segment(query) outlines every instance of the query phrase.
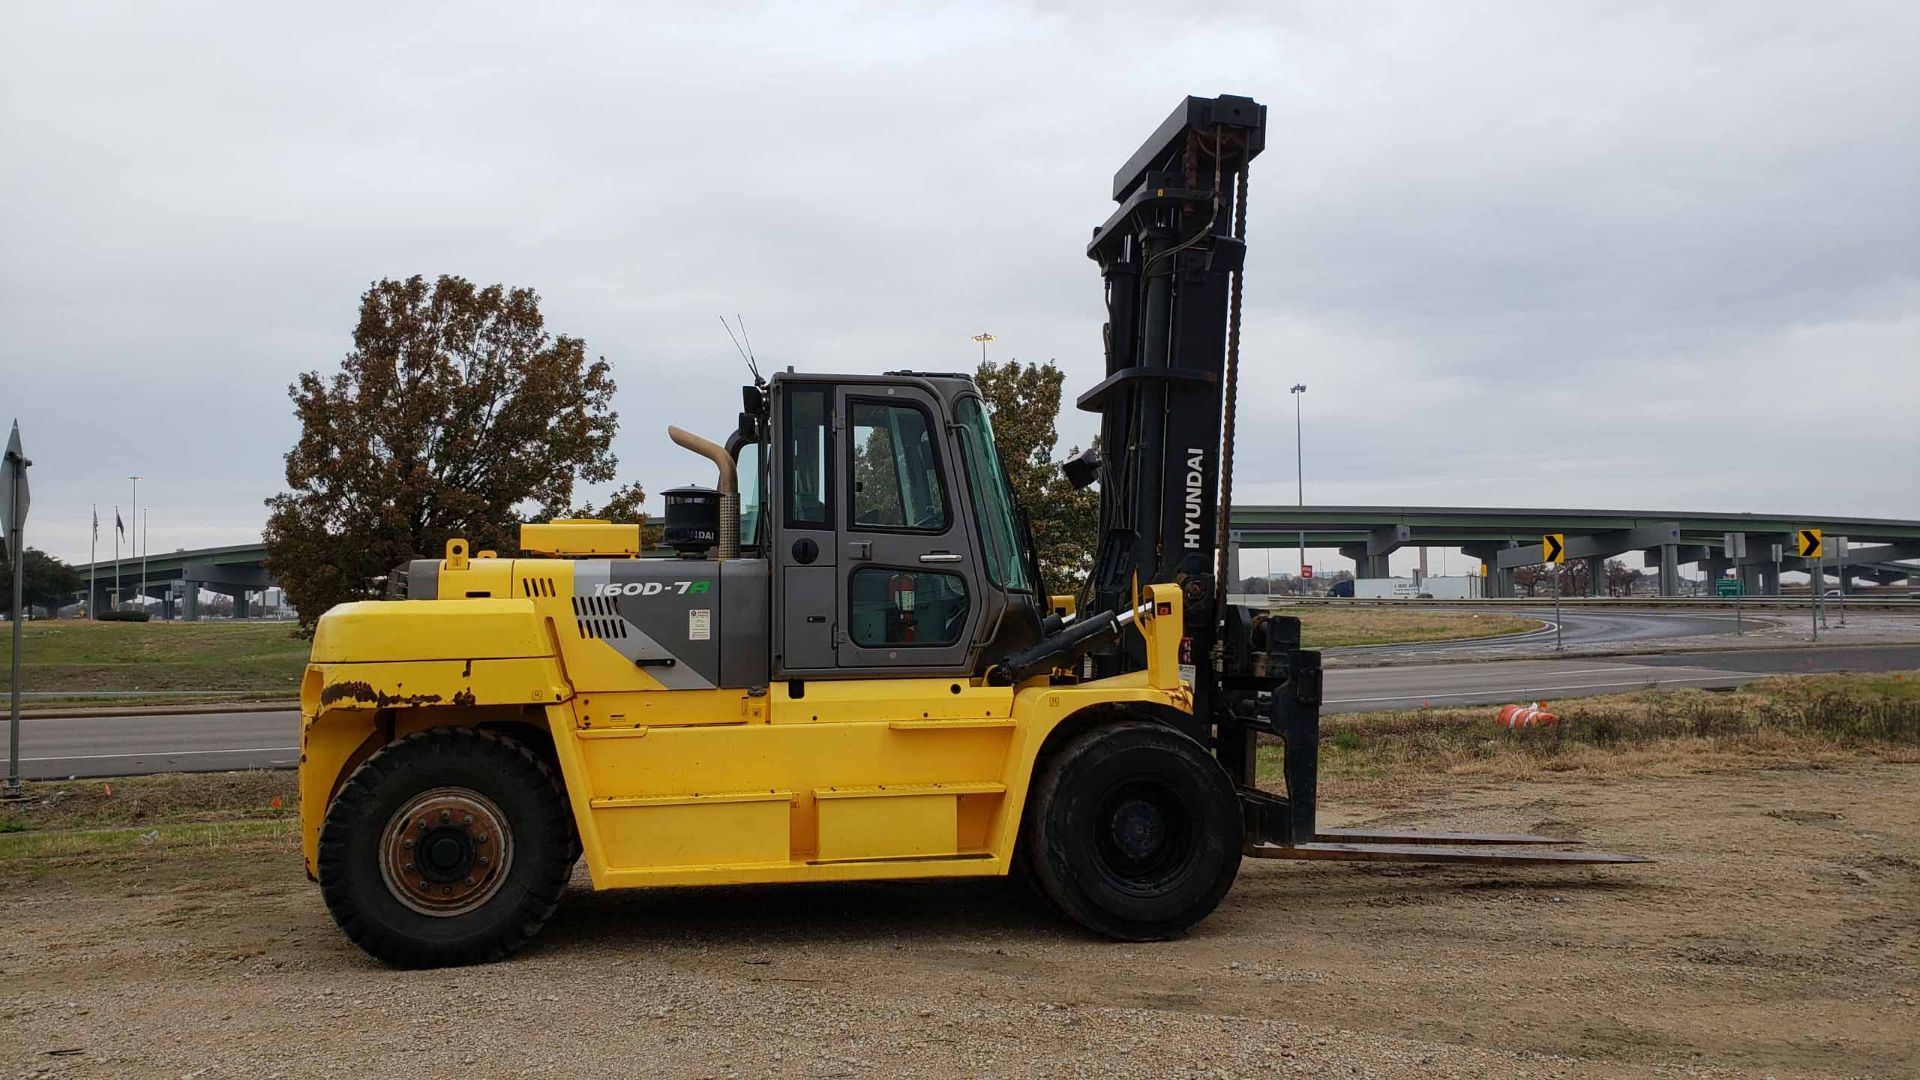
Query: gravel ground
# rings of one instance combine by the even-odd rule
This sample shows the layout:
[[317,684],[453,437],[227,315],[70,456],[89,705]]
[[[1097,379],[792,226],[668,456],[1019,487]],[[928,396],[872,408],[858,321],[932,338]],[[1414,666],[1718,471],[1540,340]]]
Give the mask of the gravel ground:
[[414,1076],[883,1077],[1920,1076],[1920,766],[1873,764],[1659,779],[1438,786],[1374,806],[1329,808],[1337,823],[1562,832],[1661,861],[1621,868],[1503,869],[1249,862],[1220,912],[1182,941],[1143,946],[1097,942],[1024,909],[999,882],[590,893],[583,882],[532,949],[503,965],[438,972],[392,972],[365,959],[335,930],[282,834],[187,854],[16,859],[0,873],[0,1076]]

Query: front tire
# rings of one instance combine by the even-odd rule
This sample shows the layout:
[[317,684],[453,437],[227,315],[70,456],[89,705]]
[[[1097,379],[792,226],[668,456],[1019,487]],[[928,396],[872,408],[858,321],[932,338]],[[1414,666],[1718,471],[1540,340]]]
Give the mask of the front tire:
[[375,958],[398,967],[419,968],[481,963],[501,959],[524,945],[550,918],[571,874],[576,852],[567,800],[551,771],[523,745],[501,736],[468,728],[441,728],[412,734],[384,747],[353,773],[329,807],[321,832],[317,863],[323,897],[334,919],[350,939]]
[[1239,869],[1244,832],[1237,795],[1227,774],[1199,743],[1175,729],[1148,721],[1123,721],[1084,733],[1054,757],[1036,783],[1028,815],[1027,855],[1037,882],[1060,912],[1095,933],[1125,941],[1160,940],[1177,936],[1210,914],[1229,890]]

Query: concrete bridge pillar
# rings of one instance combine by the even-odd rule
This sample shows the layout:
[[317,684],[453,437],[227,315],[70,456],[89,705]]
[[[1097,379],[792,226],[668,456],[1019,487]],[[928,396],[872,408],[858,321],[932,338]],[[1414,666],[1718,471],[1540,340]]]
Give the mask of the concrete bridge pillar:
[[1588,596],[1604,598],[1609,595],[1606,566],[1606,558],[1602,556],[1590,556],[1585,559],[1588,573]]
[[1779,569],[1773,564],[1769,563],[1758,566],[1760,582],[1759,588],[1761,595],[1779,596],[1780,590]]
[[1678,553],[1678,544],[1663,544],[1659,549],[1659,568],[1658,589],[1660,597],[1674,597],[1680,595],[1680,583]]
[[232,593],[234,609],[233,618],[238,619],[245,619],[250,617],[249,590],[241,587]]

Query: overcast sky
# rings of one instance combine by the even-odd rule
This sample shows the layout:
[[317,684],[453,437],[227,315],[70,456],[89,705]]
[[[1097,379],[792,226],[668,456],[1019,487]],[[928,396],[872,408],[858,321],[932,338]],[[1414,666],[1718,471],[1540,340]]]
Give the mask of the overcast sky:
[[[35,469],[30,544],[84,560],[89,504],[130,504],[128,474],[139,473],[155,551],[255,540],[296,431],[285,389],[299,371],[337,366],[369,281],[420,273],[536,287],[552,330],[581,336],[617,375],[622,473],[656,492],[710,473],[663,434],[670,421],[719,438],[730,430],[744,371],[715,316],[743,313],[763,365],[811,370],[969,369],[988,329],[994,358],[1057,359],[1075,395],[1100,371],[1100,282],[1082,248],[1109,208],[1110,175],[1184,94],[1244,93],[1270,106],[1267,151],[1253,166],[1238,502],[1294,501],[1292,382],[1305,381],[1306,496],[1309,502],[1623,507],[1920,517],[1920,6],[1909,3],[1469,4],[1265,3],[1146,7],[1104,2],[991,7],[668,5],[11,4],[0,65],[0,422],[17,415]],[[1062,433],[1084,442],[1092,421],[1073,414]]]

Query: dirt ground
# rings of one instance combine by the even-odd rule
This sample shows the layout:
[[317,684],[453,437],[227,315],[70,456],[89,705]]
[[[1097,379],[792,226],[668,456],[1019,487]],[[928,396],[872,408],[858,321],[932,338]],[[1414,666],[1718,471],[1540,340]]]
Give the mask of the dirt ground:
[[534,947],[510,962],[477,969],[406,973],[375,966],[340,935],[302,874],[285,828],[196,849],[15,860],[0,883],[0,1075],[25,1076],[908,1076],[1920,1076],[1920,765],[1864,764],[1659,779],[1456,783],[1369,806],[1328,807],[1334,823],[1557,832],[1661,860],[1655,865],[1559,870],[1249,862],[1221,910],[1183,941],[1143,946],[1099,942],[1025,910],[999,882],[595,894],[581,884]]

